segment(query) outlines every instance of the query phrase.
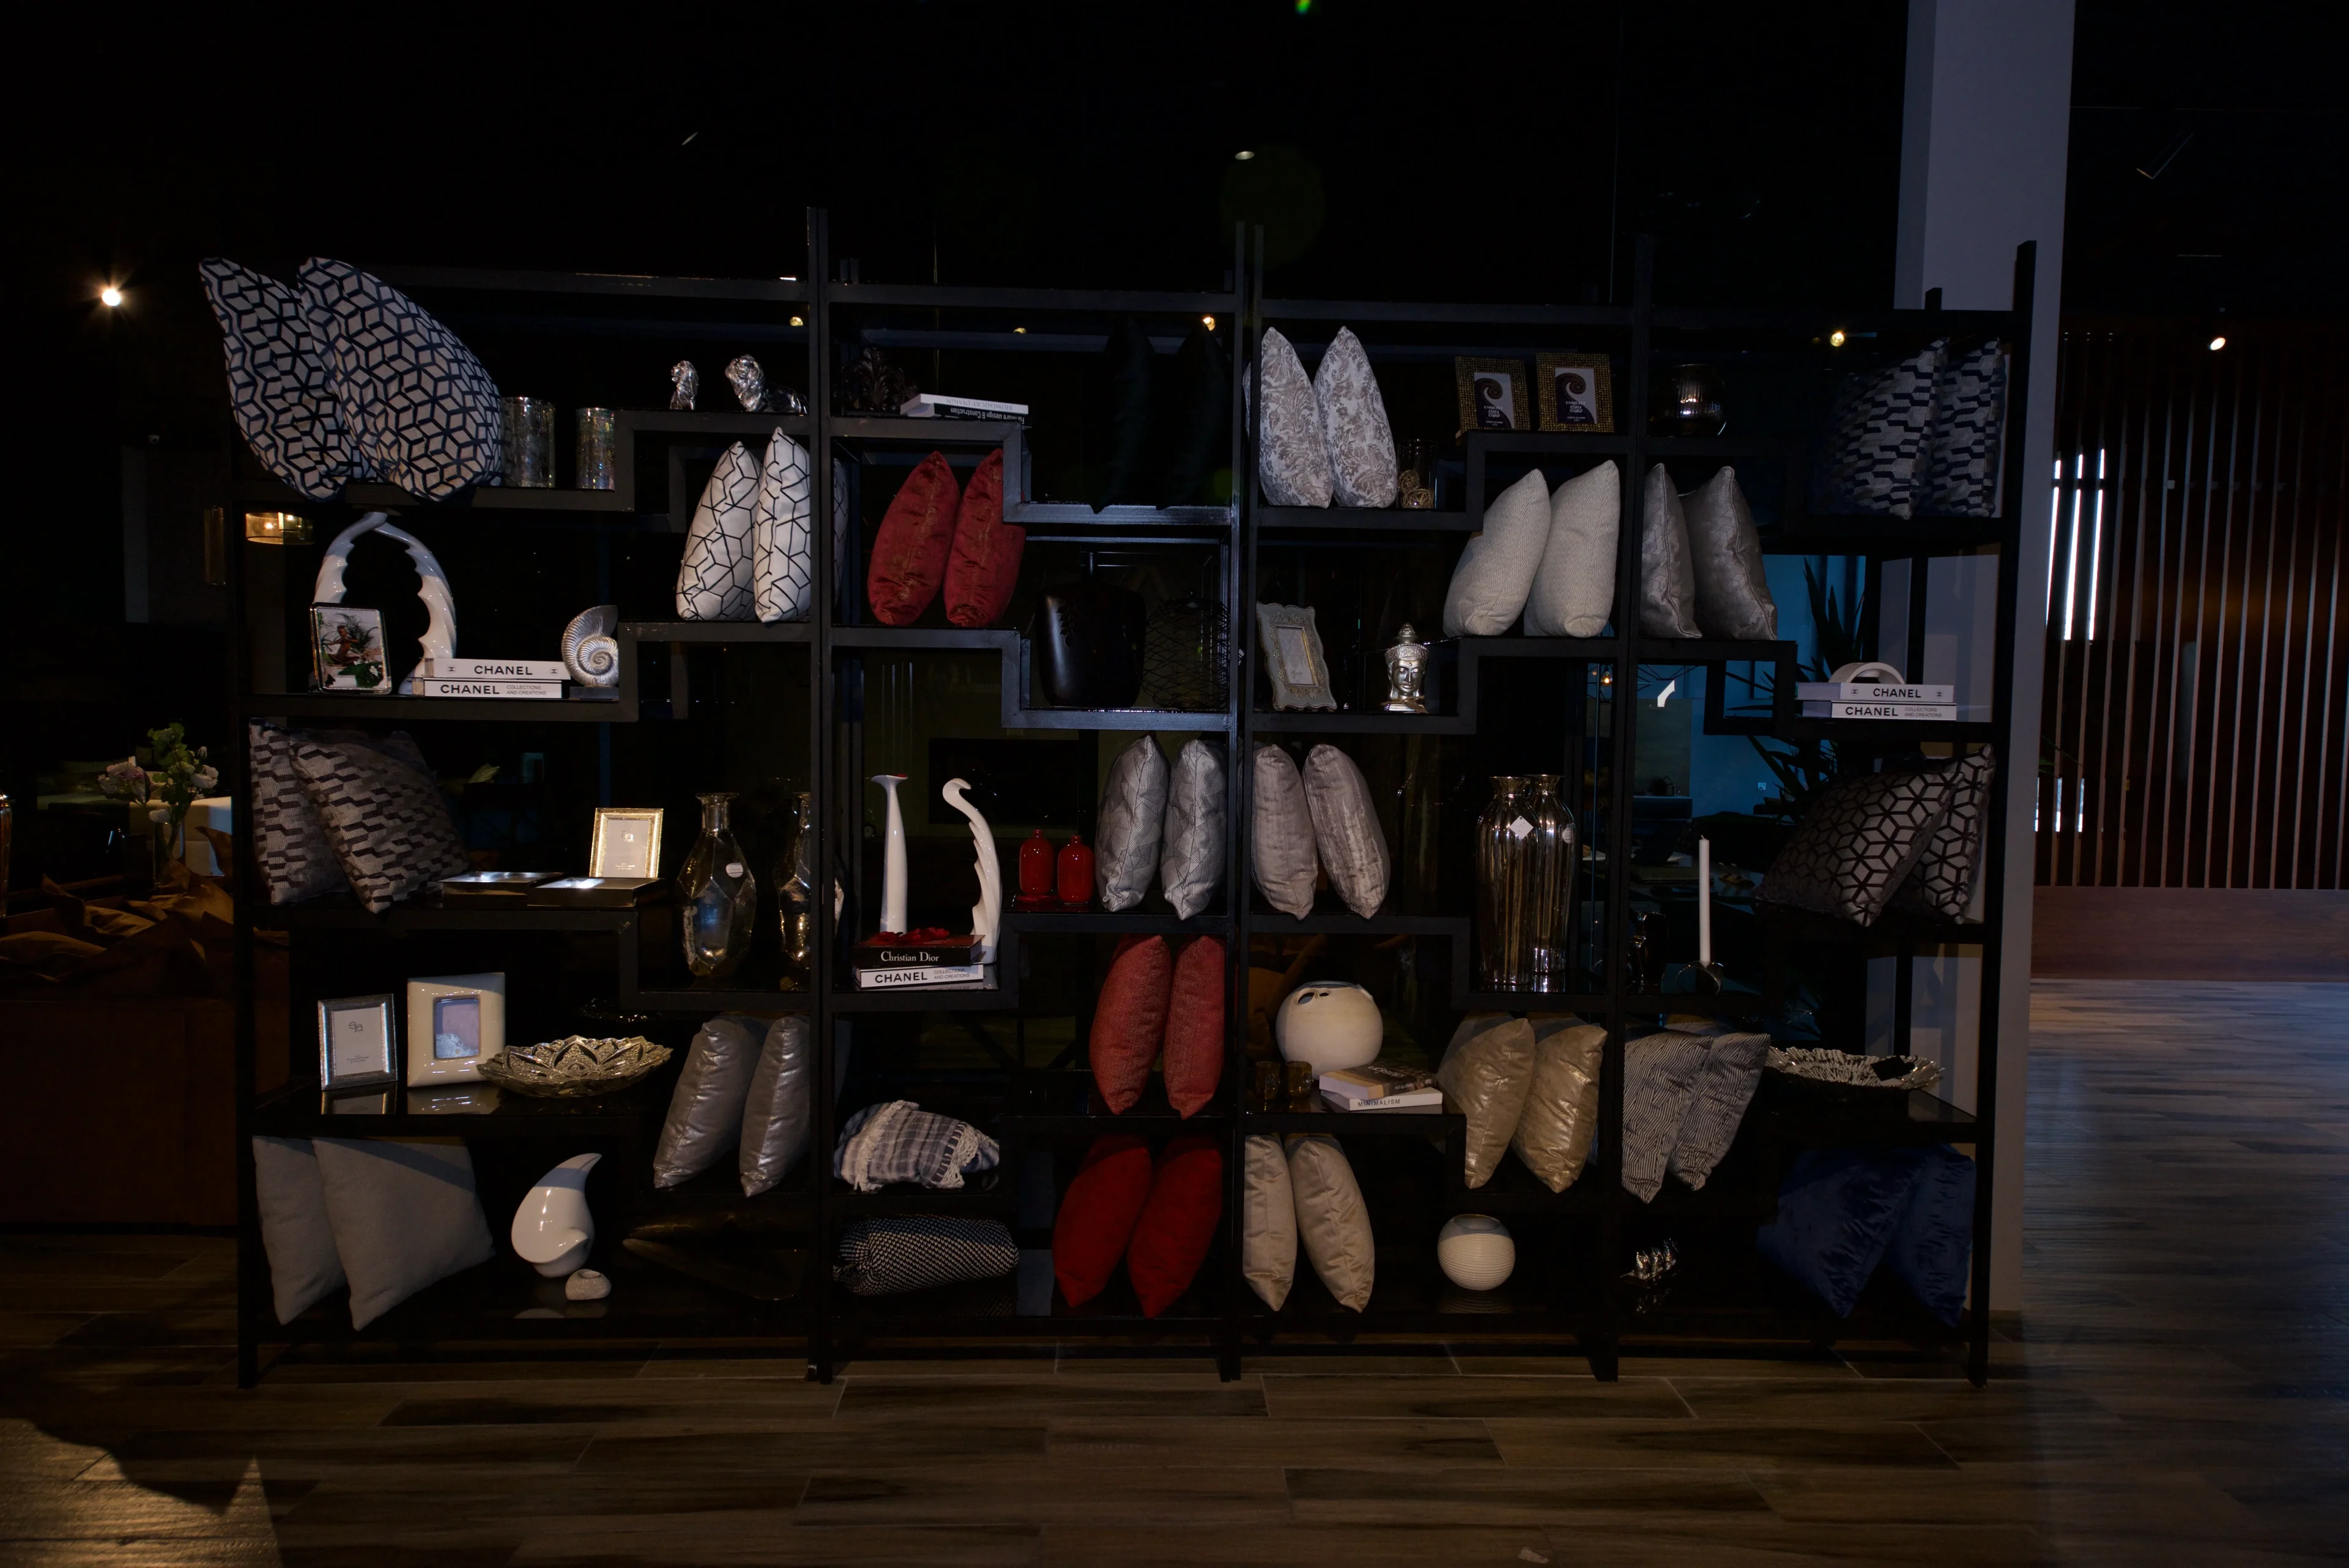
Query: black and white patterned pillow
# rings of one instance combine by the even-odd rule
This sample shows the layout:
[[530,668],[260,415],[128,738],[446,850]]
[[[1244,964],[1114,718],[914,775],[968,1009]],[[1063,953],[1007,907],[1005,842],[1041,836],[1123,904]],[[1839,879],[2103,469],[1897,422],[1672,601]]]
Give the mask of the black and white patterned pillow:
[[312,737],[256,720],[248,724],[255,854],[271,904],[288,904],[320,897],[344,888],[348,884],[293,763],[293,743]]
[[303,301],[313,319],[326,327],[336,398],[358,450],[378,477],[430,499],[442,499],[471,484],[497,483],[502,472],[502,417],[497,386],[455,334],[397,290],[346,263],[314,257],[300,269]]
[[1868,773],[1839,780],[1824,790],[1771,866],[1756,896],[1761,900],[1872,925],[1881,915],[1947,814],[1955,782],[1949,773]]
[[358,900],[373,913],[382,913],[395,902],[468,869],[470,863],[438,784],[408,736],[397,732],[382,741],[306,736],[292,742],[292,763],[333,850]]
[[1987,748],[1940,769],[1952,783],[1948,813],[1929,838],[1912,870],[1892,899],[1895,907],[1953,919],[1967,919],[1983,857],[1995,761],[1992,752]]
[[754,613],[753,535],[761,484],[761,465],[739,440],[720,457],[696,505],[681,557],[675,598],[679,619],[700,621],[750,620]]
[[898,1100],[868,1106],[855,1113],[843,1126],[834,1161],[834,1174],[860,1191],[875,1191],[887,1185],[906,1183],[944,1189],[963,1188],[965,1175],[994,1168],[1001,1160],[999,1143],[965,1121],[920,1110],[915,1101]]
[[1938,373],[1933,431],[1929,445],[1926,504],[1932,512],[1959,516],[1989,517],[1998,513],[2007,360],[2002,344],[1994,340],[1971,351],[1944,352]]
[[758,620],[769,623],[806,619],[811,612],[812,548],[812,461],[806,449],[778,428],[770,437],[761,467],[750,538],[753,604]]
[[1945,340],[1884,369],[1847,376],[1839,389],[1830,419],[1828,458],[1823,479],[1823,511],[1910,517],[1924,494],[1926,447],[1932,429],[1937,375]]
[[273,474],[311,500],[331,500],[350,480],[372,477],[336,405],[327,336],[307,313],[301,296],[282,283],[221,257],[202,261],[199,269],[209,301],[222,331],[232,414],[256,457]]
[[1019,1248],[1009,1231],[1000,1221],[938,1216],[904,1216],[850,1221],[841,1231],[834,1279],[852,1293],[868,1297],[895,1294],[966,1282],[998,1278],[1011,1273],[1019,1264]]

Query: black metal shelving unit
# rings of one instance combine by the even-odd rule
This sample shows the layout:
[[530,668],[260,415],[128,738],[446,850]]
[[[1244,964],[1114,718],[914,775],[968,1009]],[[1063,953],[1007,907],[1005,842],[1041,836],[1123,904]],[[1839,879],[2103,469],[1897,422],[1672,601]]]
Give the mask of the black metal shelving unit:
[[[1920,740],[1992,742],[2015,758],[2012,657],[2023,473],[2008,461],[1997,520],[1812,517],[1799,485],[1815,433],[1695,439],[1647,434],[1649,370],[1675,343],[1808,342],[1829,315],[1658,307],[1644,244],[1630,306],[1592,307],[1268,299],[1261,261],[1238,235],[1226,287],[1205,292],[1070,291],[833,282],[826,215],[812,210],[801,276],[742,282],[424,271],[387,274],[465,332],[474,318],[588,357],[636,337],[737,344],[802,357],[806,416],[623,411],[620,485],[612,493],[473,491],[435,505],[377,486],[319,508],[249,480],[228,499],[333,516],[381,506],[438,540],[480,527],[544,529],[549,559],[592,558],[602,600],[650,538],[684,532],[694,454],[782,426],[812,453],[814,602],[807,620],[781,625],[626,620],[621,683],[608,698],[533,705],[295,692],[285,669],[293,552],[254,545],[233,553],[236,712],[311,722],[594,726],[599,802],[612,805],[616,728],[660,753],[673,788],[712,787],[675,774],[783,713],[780,741],[816,804],[816,863],[842,883],[843,927],[819,931],[812,988],[786,992],[755,964],[724,982],[682,976],[666,909],[465,911],[418,901],[373,917],[344,898],[274,909],[256,900],[250,835],[239,835],[239,1136],[460,1137],[515,1161],[554,1163],[582,1141],[610,1151],[595,1205],[620,1286],[603,1313],[570,1312],[508,1257],[429,1289],[356,1336],[328,1303],[284,1326],[273,1315],[249,1161],[241,1169],[240,1379],[252,1382],[270,1345],[550,1343],[565,1354],[704,1340],[803,1358],[820,1380],[849,1358],[969,1344],[1209,1352],[1234,1376],[1246,1345],[1571,1350],[1609,1376],[1625,1342],[1822,1342],[1850,1332],[1938,1333],[1896,1310],[1838,1325],[1748,1272],[1699,1272],[1660,1305],[1621,1279],[1630,1249],[1662,1226],[1747,1226],[1773,1211],[1779,1156],[1811,1143],[1956,1141],[1980,1158],[1972,1298],[1987,1302],[2002,857],[1992,848],[1982,925],[1892,919],[1869,932],[1819,920],[1774,925],[1762,967],[1721,998],[1631,994],[1610,959],[1630,912],[1640,669],[1763,664],[1775,670],[1769,714],[1726,716],[1709,680],[1707,729],[1833,740],[1849,766]],[[1750,461],[1779,464],[1785,485],[1768,551],[1865,557],[1871,597],[1886,561],[1998,551],[1997,673],[1990,722],[1922,729],[1799,721],[1791,710],[1793,644],[1490,637],[1445,644],[1436,711],[1277,711],[1257,688],[1253,605],[1275,586],[1385,549],[1443,576],[1482,520],[1491,469],[1615,460],[1624,484],[1616,606],[1638,604],[1640,484],[1651,462]],[[1006,911],[995,991],[859,993],[843,980],[838,941],[868,928],[868,670],[888,661],[941,659],[995,671],[1000,732],[1069,732],[1094,763],[1103,736],[1222,737],[1229,812],[1224,892],[1205,914],[1180,921],[1156,895],[1133,913]],[[370,1115],[321,1100],[305,1048],[310,1002],[460,946],[479,970],[538,963],[599,976],[616,1011],[686,1021],[724,1011],[808,1013],[817,1046],[813,1147],[779,1190],[744,1201],[726,1168],[671,1193],[652,1190],[646,1169],[678,1066],[607,1102],[503,1102],[446,1114],[404,1101]],[[1302,919],[1266,909],[1247,872],[1250,763],[1257,744],[1343,740],[1480,756],[1520,730],[1564,741],[1548,770],[1571,776],[1596,916],[1581,988],[1550,996],[1477,991],[1467,887],[1399,878],[1389,908],[1363,919],[1327,898]],[[1190,551],[1229,613],[1222,710],[1067,711],[1033,704],[1019,630],[870,625],[864,597],[865,481],[937,449],[963,467],[1003,452],[1007,520],[1073,559]],[[1717,1181],[1641,1205],[1620,1188],[1622,1046],[1668,1012],[1746,1017],[1778,1008],[1788,955],[1823,949],[1897,961],[1896,1048],[1906,1048],[1915,956],[1955,942],[1982,950],[1974,1116],[1922,1095],[1899,1116],[1853,1124],[1758,1103]],[[1317,942],[1331,952],[1378,951],[1423,1042],[1462,1011],[1571,1011],[1606,1025],[1599,1158],[1578,1181],[1554,1195],[1512,1161],[1483,1189],[1461,1183],[1462,1119],[1247,1110],[1251,950]],[[1473,432],[1439,510],[1321,511],[1262,505],[1242,383],[1267,325],[1306,337],[1343,322],[1429,359],[1457,339],[1606,349],[1619,372],[1618,434]],[[1092,353],[1122,317],[1174,324],[1212,316],[1232,353],[1231,506],[1092,508],[1031,498],[1027,427],[835,412],[834,379],[847,346],[880,344],[894,353]],[[1360,1153],[1372,1215],[1493,1211],[1522,1230],[1519,1275],[1488,1299],[1446,1287],[1427,1235],[1382,1229],[1378,1290],[1363,1314],[1336,1308],[1305,1266],[1284,1309],[1267,1313],[1238,1274],[1244,1137],[1329,1132]],[[1086,1142],[1107,1131],[1224,1139],[1227,1204],[1217,1247],[1182,1302],[1145,1319],[1124,1282],[1071,1310],[1050,1283],[1051,1217]],[[1215,1105],[1184,1121],[1156,1087],[1123,1117],[1096,1105],[1083,1059],[1092,986],[1115,938],[1209,935],[1226,943],[1226,1070]],[[870,1215],[931,1212],[1002,1218],[1024,1249],[1010,1282],[874,1302],[833,1287],[827,1265],[843,1224]],[[978,1121],[1003,1143],[1002,1168],[961,1192],[854,1194],[829,1174],[838,1125],[861,1103],[902,1096]],[[1832,323],[1896,339],[1971,332],[2011,346],[2007,428],[2023,429],[2032,303],[2026,245],[2012,311],[1846,313]],[[289,1085],[257,1093],[256,943],[293,948]],[[784,707],[711,714],[698,705],[695,659],[784,659]],[[689,1220],[752,1252],[680,1272],[674,1241]],[[1962,1331],[1971,1375],[1987,1374],[1987,1314],[1974,1312]],[[1527,672],[1552,674],[1553,711],[1527,708]],[[924,1060],[926,1030],[959,1041],[960,1061]],[[1457,839],[1480,801],[1447,801],[1443,832]],[[1922,638],[1923,571],[1912,572],[1911,641]],[[483,1198],[502,1243],[501,1187],[485,1174]],[[242,744],[227,782],[250,808]],[[2002,789],[1988,842],[2005,841]],[[460,605],[495,592],[460,580]]]

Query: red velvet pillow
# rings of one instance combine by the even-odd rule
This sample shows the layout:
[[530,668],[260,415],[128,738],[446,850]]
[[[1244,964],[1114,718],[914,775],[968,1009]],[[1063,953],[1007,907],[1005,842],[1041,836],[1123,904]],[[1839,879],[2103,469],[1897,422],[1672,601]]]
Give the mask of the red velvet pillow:
[[1190,1134],[1173,1138],[1160,1155],[1147,1200],[1135,1225],[1126,1259],[1129,1276],[1146,1317],[1157,1317],[1176,1301],[1189,1286],[1210,1250],[1220,1219],[1223,1200],[1223,1157],[1215,1138],[1207,1134]]
[[953,536],[959,488],[943,454],[934,452],[915,469],[891,503],[876,534],[868,571],[868,597],[877,619],[889,626],[905,626],[916,621],[936,596],[945,576]]
[[1206,1107],[1214,1097],[1225,1060],[1224,1023],[1226,992],[1223,943],[1213,937],[1200,937],[1187,944],[1174,961],[1164,1050],[1164,1073],[1168,1101],[1185,1118]]
[[1173,969],[1171,951],[1163,937],[1128,937],[1117,950],[1097,1001],[1090,1035],[1090,1061],[1099,1094],[1112,1114],[1121,1114],[1139,1101],[1165,1033]]
[[951,557],[946,578],[947,617],[951,624],[968,628],[988,628],[1002,616],[1016,588],[1025,537],[1024,529],[1003,523],[1002,453],[999,448],[984,458],[963,493],[953,535]]
[[1052,1253],[1055,1275],[1063,1296],[1072,1307],[1090,1300],[1104,1288],[1125,1251],[1151,1192],[1154,1173],[1147,1147],[1141,1138],[1129,1135],[1110,1135],[1094,1141],[1061,1201],[1053,1229]]

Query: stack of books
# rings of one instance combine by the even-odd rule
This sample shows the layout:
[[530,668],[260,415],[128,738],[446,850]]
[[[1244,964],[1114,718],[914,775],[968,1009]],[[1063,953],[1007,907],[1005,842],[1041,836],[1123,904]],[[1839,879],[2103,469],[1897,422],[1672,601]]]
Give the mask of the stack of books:
[[1956,722],[1961,716],[1951,686],[1867,681],[1847,682],[1801,682],[1796,689],[1803,716],[1809,718]]
[[905,403],[900,411],[902,417],[956,419],[1004,421],[1025,421],[1030,407],[1025,404],[927,394],[920,394]]
[[1318,1082],[1325,1105],[1336,1111],[1441,1114],[1444,1096],[1428,1071],[1374,1064],[1319,1074]]
[[995,987],[990,966],[978,961],[976,936],[925,931],[872,937],[852,946],[847,956],[859,990],[949,989],[981,990]]
[[560,660],[523,660],[467,658],[427,659],[419,663],[414,677],[415,696],[562,701],[568,670]]

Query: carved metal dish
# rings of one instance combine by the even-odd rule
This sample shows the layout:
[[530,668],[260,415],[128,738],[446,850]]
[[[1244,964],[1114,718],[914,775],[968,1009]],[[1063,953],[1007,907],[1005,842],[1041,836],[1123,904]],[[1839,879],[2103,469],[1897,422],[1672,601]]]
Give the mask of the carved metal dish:
[[1828,1049],[1783,1049],[1774,1046],[1767,1053],[1767,1068],[1812,1085],[1840,1090],[1901,1091],[1930,1089],[1939,1083],[1942,1070],[1938,1063],[1906,1055],[1866,1056]]
[[487,1081],[525,1095],[547,1097],[593,1097],[611,1094],[634,1085],[666,1063],[672,1054],[670,1049],[642,1037],[595,1039],[574,1034],[560,1040],[510,1049],[481,1063],[480,1073]]

